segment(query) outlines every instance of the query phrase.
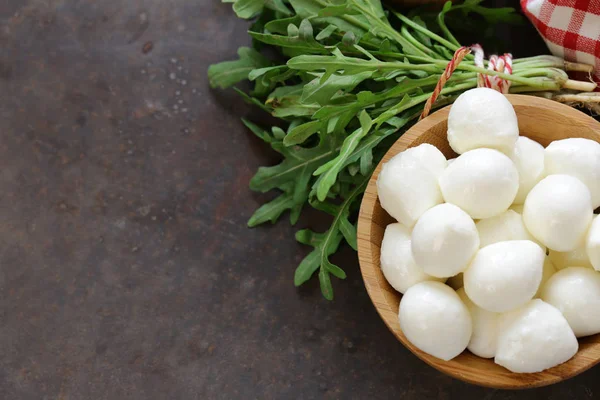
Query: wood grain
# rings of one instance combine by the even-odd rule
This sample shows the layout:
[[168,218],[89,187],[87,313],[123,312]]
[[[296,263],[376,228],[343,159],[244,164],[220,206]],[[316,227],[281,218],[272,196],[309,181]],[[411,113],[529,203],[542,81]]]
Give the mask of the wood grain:
[[[422,360],[442,372],[467,382],[488,387],[508,389],[523,389],[549,385],[574,376],[590,368],[600,361],[600,334],[581,339],[579,351],[572,359],[565,363],[540,373],[522,374],[513,373],[498,365],[491,360],[478,357],[467,351],[450,361],[446,362],[424,353],[412,345],[403,334],[400,328],[397,315],[401,294],[397,292],[387,283],[380,269],[380,248],[385,227],[394,220],[381,207],[377,198],[376,181],[383,164],[391,158],[407,148],[426,143],[434,145],[449,158],[457,156],[449,146],[446,135],[448,114],[451,108],[447,107],[440,110],[418,123],[409,130],[394,144],[377,167],[366,190],[361,206],[358,225],[358,250],[361,272],[369,295],[378,312],[388,327],[403,344]],[[564,105],[546,99],[520,95],[508,96],[518,115],[520,133],[546,146],[552,141],[572,137],[583,137],[600,142],[600,123],[583,113]]]

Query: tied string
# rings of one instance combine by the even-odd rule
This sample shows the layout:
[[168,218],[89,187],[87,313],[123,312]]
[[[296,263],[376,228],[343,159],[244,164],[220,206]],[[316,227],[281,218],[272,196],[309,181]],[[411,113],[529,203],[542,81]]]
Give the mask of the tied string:
[[[511,82],[496,76],[485,75],[480,73],[478,76],[478,87],[485,87],[493,89],[505,94],[509,92]],[[506,52],[503,56],[492,55],[490,56],[487,69],[491,71],[495,71],[501,73],[512,74],[512,54]],[[470,47],[474,54],[474,62],[477,67],[484,68],[484,53],[482,48],[478,43]]]
[[[484,68],[484,53],[482,48],[478,43],[470,47],[463,46],[456,50],[454,54],[437,83],[435,88],[432,94],[425,104],[424,109],[419,119],[422,119],[428,116],[435,102],[441,93],[442,89],[464,57],[472,51],[474,54],[474,62],[477,67]],[[504,94],[508,93],[511,83],[510,81],[501,78],[497,76],[489,76],[478,72],[477,81],[477,86],[489,88],[496,90]],[[512,74],[512,56],[509,52],[501,56],[494,55],[490,56],[487,69],[493,71],[509,74]]]

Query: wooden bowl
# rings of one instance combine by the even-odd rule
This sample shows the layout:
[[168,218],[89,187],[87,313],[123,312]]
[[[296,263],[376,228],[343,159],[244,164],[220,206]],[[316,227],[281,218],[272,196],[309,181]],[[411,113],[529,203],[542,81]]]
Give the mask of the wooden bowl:
[[[367,187],[361,206],[358,225],[358,249],[361,271],[368,293],[378,312],[388,327],[404,346],[424,361],[438,370],[451,376],[473,384],[495,388],[512,389],[521,389],[537,387],[553,384],[574,376],[597,364],[600,360],[600,334],[584,338],[579,340],[579,351],[574,357],[565,363],[540,373],[524,374],[513,373],[494,363],[492,359],[483,359],[467,351],[450,361],[444,361],[424,353],[411,344],[401,331],[398,319],[398,311],[401,294],[395,291],[386,281],[380,269],[380,248],[385,228],[390,223],[395,222],[381,207],[377,197],[376,180],[384,162],[406,149],[424,143],[435,145],[448,159],[456,156],[449,146],[446,135],[449,106],[436,112],[418,123],[409,130],[392,146],[378,166]],[[508,98],[514,107],[518,118],[520,133],[546,146],[552,141],[572,137],[580,137],[600,141],[600,123],[581,112],[556,102],[541,98],[521,95],[509,95]]]

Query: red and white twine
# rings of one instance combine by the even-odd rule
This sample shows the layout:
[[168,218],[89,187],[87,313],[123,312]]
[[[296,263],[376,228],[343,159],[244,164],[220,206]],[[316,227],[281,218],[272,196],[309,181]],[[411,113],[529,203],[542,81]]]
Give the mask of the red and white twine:
[[[478,76],[478,87],[485,87],[494,89],[504,94],[508,93],[511,83],[511,82],[498,76],[485,75],[480,73]],[[490,55],[487,70],[508,74],[512,74],[512,54],[506,52],[503,56]],[[484,68],[484,53],[482,48],[478,43],[470,47],[474,54],[474,62],[477,67]]]
[[[473,44],[470,48],[463,46],[456,50],[452,58],[447,65],[436,86],[432,94],[425,104],[424,109],[419,119],[425,118],[430,112],[433,105],[439,96],[445,84],[464,57],[472,51],[474,54],[474,62],[477,67],[484,68],[484,52],[480,44]],[[478,73],[477,80],[477,86],[490,88],[505,94],[509,92],[511,82],[498,76],[486,75],[482,73]],[[509,52],[501,56],[490,55],[487,70],[508,74],[512,74],[512,56]]]

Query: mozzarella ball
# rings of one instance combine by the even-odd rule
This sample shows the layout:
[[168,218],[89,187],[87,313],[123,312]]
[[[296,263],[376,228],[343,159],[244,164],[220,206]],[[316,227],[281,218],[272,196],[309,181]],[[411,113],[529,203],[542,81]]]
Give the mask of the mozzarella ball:
[[404,162],[423,166],[429,170],[434,176],[439,177],[447,166],[447,160],[441,151],[436,147],[428,143],[424,143],[414,147],[407,149],[403,152],[404,156]]
[[394,289],[403,294],[410,287],[417,283],[428,280],[442,280],[428,275],[427,275],[419,265],[414,261],[411,250],[411,231],[398,222],[387,226],[384,235],[381,248],[381,269],[386,279]]
[[496,243],[480,249],[467,270],[464,273],[464,287],[467,294],[472,301],[483,309],[494,312],[505,312],[521,306],[531,300],[537,291],[542,278],[545,253],[540,246],[531,241],[525,240],[517,240]]
[[549,250],[549,257],[552,261],[557,270],[561,270],[565,268],[574,266],[583,267],[593,268],[587,253],[586,248],[584,243],[582,243],[573,250],[568,252],[558,252],[553,250]]
[[552,142],[545,150],[545,166],[547,174],[565,174],[573,176],[579,179],[587,186],[591,193],[592,199],[592,205],[594,209],[600,206],[600,144],[592,140],[581,138],[570,138]]
[[545,176],[544,149],[542,145],[524,136],[519,136],[514,149],[510,156],[515,165],[519,175],[519,188],[513,203],[519,204],[523,204],[529,191]]
[[448,159],[447,161],[447,165],[449,165],[455,161],[457,159],[455,158],[451,158],[453,159]]
[[425,212],[417,222],[412,233],[412,252],[414,258],[427,274],[441,278],[451,277],[465,270],[474,255],[479,247],[479,237],[473,220],[463,211],[458,207],[451,204],[440,204]]
[[543,287],[541,295],[542,300],[552,305],[562,312],[576,336],[581,337],[595,334],[600,332],[600,274],[592,269],[581,267],[569,267],[554,274]]
[[509,209],[499,215],[489,218],[479,220],[476,224],[480,239],[480,247],[484,247],[491,244],[503,241],[514,240],[530,240],[536,242],[535,238],[528,232],[523,222],[522,216],[514,211]]
[[472,334],[467,348],[474,354],[480,357],[487,358],[491,358],[495,356],[496,351],[497,329],[497,324],[500,314],[485,310],[479,307],[470,300],[466,294],[464,288],[460,288],[457,293],[468,309],[470,313],[472,321]]
[[521,308],[500,316],[495,362],[513,372],[522,373],[530,373],[539,372],[563,363],[575,355],[578,349],[578,342],[567,322],[559,310],[539,299],[534,299]]
[[596,271],[600,271],[600,218],[595,217],[590,228],[586,238],[585,249],[590,262],[593,266]]
[[401,300],[399,310],[399,320],[402,331],[409,341],[415,346],[426,353],[446,361],[451,359],[462,353],[469,343],[472,331],[472,324],[470,315],[468,310],[454,290],[440,282],[427,281],[416,284],[407,290]]
[[548,256],[546,256],[544,261],[542,277],[538,290],[533,298],[537,298],[541,297],[541,293],[543,288],[545,284],[557,271],[554,265]]
[[446,160],[442,153],[433,146],[425,144],[408,149],[392,158],[389,162],[385,163],[377,179],[377,186],[378,196],[382,207],[394,218],[406,226],[412,227],[422,213],[435,205],[443,202],[437,179],[446,166]]
[[479,219],[492,217],[506,211],[514,200],[519,184],[519,175],[513,162],[505,155],[495,150],[482,148],[467,152],[457,158],[455,162],[448,166],[441,176],[439,182],[443,197],[446,202],[457,205],[464,210],[473,218]]
[[539,182],[530,192],[524,204],[523,218],[528,231],[540,242],[551,250],[565,252],[574,250],[583,240],[592,219],[593,212],[590,193],[587,187],[579,179],[566,175],[550,175]]
[[512,106],[505,96],[494,90],[486,88],[475,88],[467,91],[459,96],[452,106],[448,118],[448,140],[451,147],[456,153],[461,154],[476,148],[493,148],[508,154],[512,151],[519,135],[517,116]]
[[446,284],[455,290],[457,290],[463,287],[464,285],[464,277],[463,273],[461,273],[449,278],[446,282]]

